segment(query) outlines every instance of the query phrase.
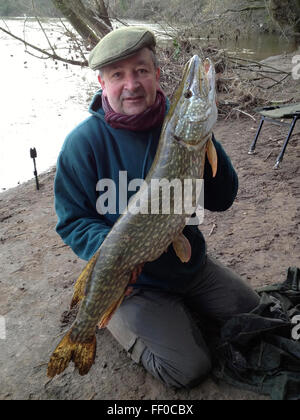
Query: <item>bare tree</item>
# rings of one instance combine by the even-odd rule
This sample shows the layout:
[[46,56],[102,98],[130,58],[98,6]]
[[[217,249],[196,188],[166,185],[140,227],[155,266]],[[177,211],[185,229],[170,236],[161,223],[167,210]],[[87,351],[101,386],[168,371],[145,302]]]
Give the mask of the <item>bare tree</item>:
[[[270,16],[275,23],[279,26],[281,30],[285,27],[289,27],[295,32],[300,32],[300,0],[248,0],[244,1],[239,1],[234,7],[228,7],[223,13],[233,12],[237,13],[248,12],[252,12],[258,10],[265,10]],[[234,4],[234,2],[229,2],[230,6]]]
[[[79,52],[80,60],[69,57],[62,57],[51,43],[45,31],[43,31],[50,49],[42,49],[25,41],[9,31],[7,27],[0,27],[1,30],[12,36],[25,44],[27,53],[33,50],[40,52],[39,58],[49,58],[83,66],[87,65],[86,52],[96,45],[101,38],[112,30],[112,25],[109,12],[115,20],[120,20],[114,15],[117,5],[130,8],[135,6],[144,4],[148,11],[151,9],[153,19],[157,12],[158,23],[167,19],[165,15],[160,12],[161,8],[169,11],[168,5],[170,4],[174,7],[183,7],[180,0],[142,0],[130,0],[130,4],[124,0],[81,0],[52,0],[52,3],[69,22],[76,32],[71,29],[62,21],[64,32],[73,42],[74,51]],[[185,28],[182,32],[182,43],[181,36],[167,33],[169,37],[180,41],[183,47],[190,44],[188,30],[190,28],[203,31],[207,29],[212,30],[212,23],[218,22],[219,25],[224,25],[225,16],[232,12],[245,17],[245,13],[251,13],[257,10],[265,10],[277,24],[283,34],[285,26],[296,28],[294,32],[300,32],[300,0],[226,0],[222,2],[218,0],[189,0],[195,9],[196,25],[193,25],[193,19],[189,17],[189,28]],[[209,19],[205,19],[206,13],[210,14]],[[42,25],[39,21],[41,29],[44,30]],[[81,38],[76,37],[76,33]]]
[[272,16],[279,24],[292,26],[296,32],[300,32],[300,0],[270,0],[270,11]]
[[82,42],[88,51],[97,44],[101,38],[112,30],[112,25],[108,13],[108,9],[103,0],[89,0],[89,2],[80,0],[52,0],[53,4],[69,22],[81,39],[61,21],[65,33],[73,43],[74,49],[81,56],[81,60],[61,56],[57,51],[55,45],[52,44],[38,16],[38,12],[34,0],[32,0],[32,10],[41,29],[47,41],[49,48],[47,49],[32,44],[25,40],[25,35],[23,39],[10,31],[8,27],[0,27],[0,30],[11,36],[24,44],[26,48],[26,52],[32,55],[39,53],[38,58],[50,58],[70,64],[83,66],[87,66],[87,61],[83,51]]
[[101,38],[112,30],[112,25],[109,18],[106,5],[103,0],[95,0],[87,6],[80,0],[51,0],[55,6],[70,23],[83,39],[86,42],[92,46],[96,45]]

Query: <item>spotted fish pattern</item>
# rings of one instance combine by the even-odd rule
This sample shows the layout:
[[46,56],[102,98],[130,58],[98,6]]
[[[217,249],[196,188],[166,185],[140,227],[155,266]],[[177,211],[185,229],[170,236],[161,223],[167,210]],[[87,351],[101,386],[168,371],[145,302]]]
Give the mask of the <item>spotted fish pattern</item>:
[[[164,215],[158,202],[159,214],[153,214],[148,210],[148,214],[136,213],[135,209],[144,206],[150,210],[151,197],[161,202],[162,192],[158,184],[151,181],[165,179],[169,181],[176,179],[184,182],[185,179],[202,179],[207,148],[214,149],[211,137],[213,127],[217,119],[217,111],[215,97],[215,77],[214,66],[207,58],[204,62],[195,54],[185,66],[181,83],[173,99],[162,129],[158,147],[154,161],[142,187],[130,200],[125,213],[120,216],[99,249],[99,255],[95,260],[94,268],[86,286],[85,294],[76,319],[70,330],[53,353],[48,364],[48,376],[52,377],[62,372],[72,359],[81,374],[87,373],[93,362],[95,351],[95,332],[97,324],[105,325],[105,321],[121,302],[133,271],[143,263],[156,260],[182,232],[191,214],[177,214],[174,196],[170,195],[170,213]],[[191,197],[196,201],[196,197]]]

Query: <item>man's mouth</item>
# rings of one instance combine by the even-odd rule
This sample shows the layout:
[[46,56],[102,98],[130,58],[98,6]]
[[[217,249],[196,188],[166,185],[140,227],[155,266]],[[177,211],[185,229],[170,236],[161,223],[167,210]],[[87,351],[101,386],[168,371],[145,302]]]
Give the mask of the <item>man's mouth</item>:
[[139,96],[135,97],[127,97],[123,99],[123,101],[132,102],[132,103],[137,102],[141,100],[143,100],[143,96]]

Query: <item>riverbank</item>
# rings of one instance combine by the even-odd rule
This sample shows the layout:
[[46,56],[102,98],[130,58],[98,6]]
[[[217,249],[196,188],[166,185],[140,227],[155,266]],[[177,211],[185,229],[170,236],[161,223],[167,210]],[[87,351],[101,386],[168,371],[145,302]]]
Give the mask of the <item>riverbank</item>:
[[[3,59],[2,70],[3,80],[7,80],[1,91],[0,111],[2,118],[0,145],[1,149],[0,162],[0,193],[29,179],[33,172],[33,166],[29,151],[33,146],[37,151],[37,169],[39,173],[54,165],[64,140],[69,132],[88,115],[87,108],[93,94],[99,87],[96,74],[88,68],[82,68],[57,61],[38,59],[25,52],[22,44],[0,30],[0,52]],[[220,102],[219,103],[220,117],[226,117],[233,106],[224,104],[231,101],[238,86],[239,91],[235,103],[244,103],[245,85],[239,86],[240,75],[228,68],[222,51],[230,51],[247,58],[244,50],[246,46],[240,39],[231,46],[224,38],[219,51],[216,34],[212,34],[209,39],[198,38],[190,41],[189,35],[181,33],[182,38],[175,36],[170,42],[170,48],[158,47],[162,71],[162,86],[170,97],[181,77],[183,66],[193,53],[211,55],[219,70],[217,85],[219,89]],[[41,36],[39,24],[33,20],[7,19],[5,22],[12,32],[21,37],[26,33],[26,40],[43,48],[48,48],[47,39]],[[64,34],[65,30],[56,19],[43,22],[44,28],[62,56],[71,57],[68,40]],[[256,44],[251,44],[249,36],[247,53],[256,58],[254,48],[260,54],[278,54],[286,50],[286,39],[276,37],[272,44],[277,44],[275,49],[268,47],[268,41],[263,38],[255,39]],[[148,27],[154,30],[160,40],[167,36],[159,24],[151,25],[147,23]],[[270,92],[265,90],[261,95],[264,101]],[[134,24],[146,24],[146,22],[129,21]],[[285,92],[285,88],[280,85],[281,91]],[[20,106],[16,106],[16,101],[20,102]],[[282,100],[282,92],[278,95]]]
[[[56,218],[53,203],[53,184],[55,168],[40,176],[41,189],[37,192],[34,179],[0,194],[0,264],[2,271],[0,282],[0,314],[6,320],[6,339],[0,339],[0,399],[14,400],[19,399],[119,399],[140,400],[145,399],[192,400],[264,399],[264,396],[239,390],[223,383],[217,384],[210,377],[201,385],[189,391],[176,391],[167,389],[129,359],[107,330],[99,330],[97,334],[97,351],[96,362],[87,376],[80,377],[72,365],[61,375],[50,381],[46,374],[46,366],[52,351],[69,325],[68,310],[75,281],[85,263],[77,258],[55,233]],[[238,196],[233,206],[225,213],[205,213],[204,223],[201,228],[207,240],[209,253],[239,273],[253,288],[285,280],[286,268],[300,265],[300,169],[299,165],[300,151],[299,133],[292,138],[288,147],[280,170],[274,170],[273,166],[282,144],[287,129],[266,124],[257,147],[257,155],[247,155],[249,145],[254,136],[258,123],[249,118],[219,121],[214,134],[223,144],[238,172],[240,185]]]

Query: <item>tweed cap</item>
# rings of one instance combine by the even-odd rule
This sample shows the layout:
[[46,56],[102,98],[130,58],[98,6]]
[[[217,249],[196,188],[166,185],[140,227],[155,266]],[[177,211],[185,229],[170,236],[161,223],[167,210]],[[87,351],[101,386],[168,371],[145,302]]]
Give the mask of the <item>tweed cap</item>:
[[101,40],[94,48],[89,55],[89,67],[94,70],[98,69],[128,57],[132,55],[142,48],[144,47],[148,47],[154,50],[156,43],[154,34],[145,27],[129,26],[128,27],[120,28],[109,33],[104,37]]

